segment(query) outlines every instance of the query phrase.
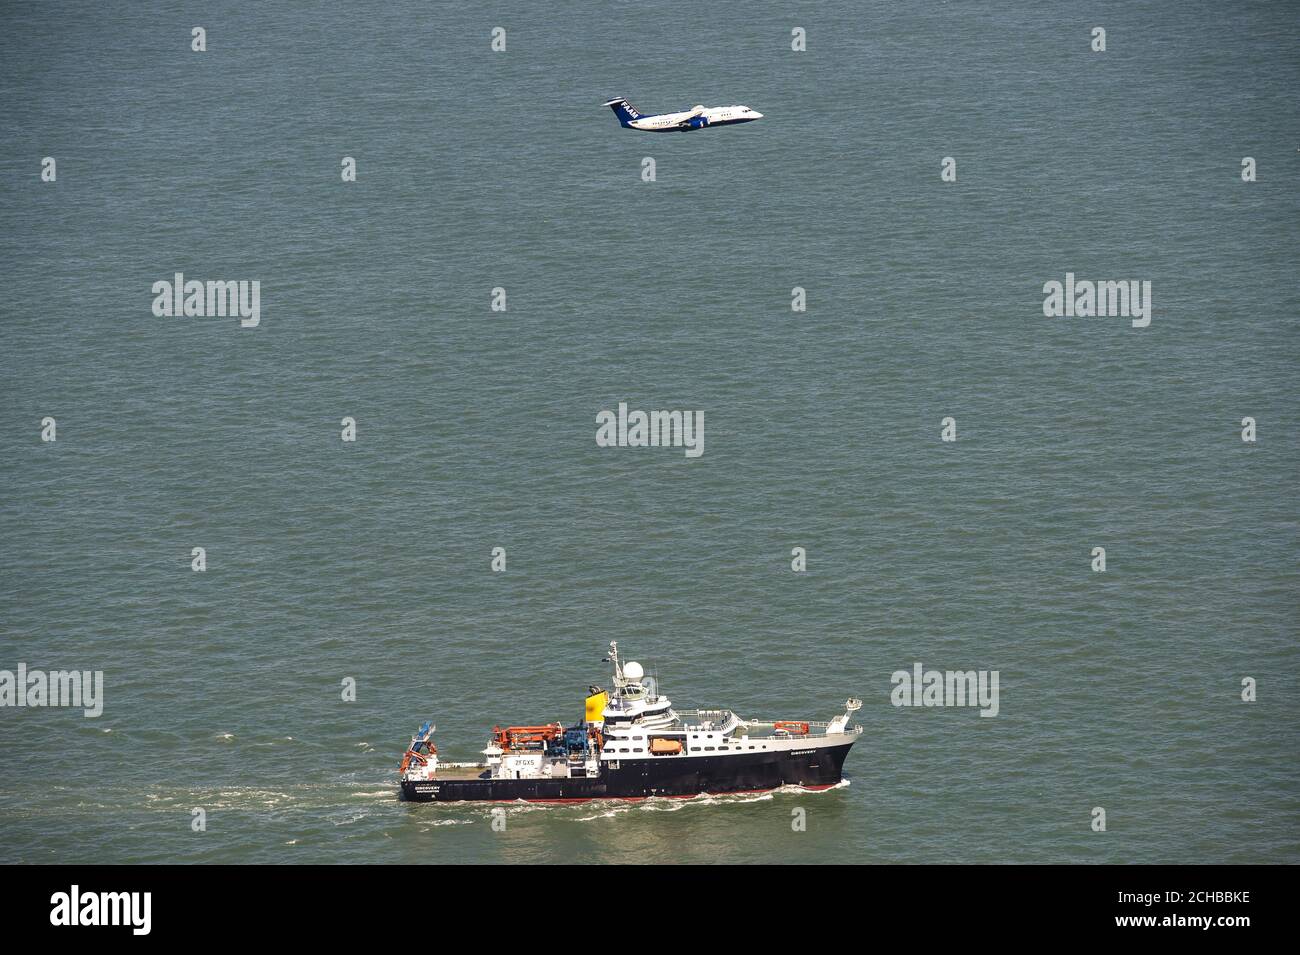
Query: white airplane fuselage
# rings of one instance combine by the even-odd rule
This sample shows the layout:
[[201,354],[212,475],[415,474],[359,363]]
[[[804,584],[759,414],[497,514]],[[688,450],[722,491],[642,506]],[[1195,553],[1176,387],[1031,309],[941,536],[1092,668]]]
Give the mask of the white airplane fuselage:
[[690,110],[652,115],[643,115],[624,98],[618,97],[603,104],[611,107],[624,127],[645,131],[689,131],[706,128],[752,122],[764,118],[762,114],[746,106],[705,107],[700,105]]

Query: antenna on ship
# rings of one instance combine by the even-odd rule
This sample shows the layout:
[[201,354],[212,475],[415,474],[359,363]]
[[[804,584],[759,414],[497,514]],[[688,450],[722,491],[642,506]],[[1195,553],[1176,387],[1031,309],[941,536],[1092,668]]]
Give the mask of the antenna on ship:
[[611,662],[614,666],[614,684],[616,688],[621,688],[624,684],[623,672],[618,657],[617,641],[610,641],[610,645],[609,653],[604,662]]

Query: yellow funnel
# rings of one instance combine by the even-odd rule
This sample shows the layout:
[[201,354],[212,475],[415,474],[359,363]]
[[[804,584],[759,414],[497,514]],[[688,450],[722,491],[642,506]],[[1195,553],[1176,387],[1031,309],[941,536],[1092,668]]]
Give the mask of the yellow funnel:
[[588,723],[603,722],[603,711],[608,703],[608,694],[602,691],[587,697],[585,707],[585,718]]

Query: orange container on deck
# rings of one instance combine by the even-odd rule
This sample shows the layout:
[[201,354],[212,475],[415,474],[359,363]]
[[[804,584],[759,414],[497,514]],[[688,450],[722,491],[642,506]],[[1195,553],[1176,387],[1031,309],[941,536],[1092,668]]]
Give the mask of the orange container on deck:
[[809,732],[809,723],[802,721],[778,721],[774,723],[774,728],[778,730],[784,730],[793,735],[807,735]]

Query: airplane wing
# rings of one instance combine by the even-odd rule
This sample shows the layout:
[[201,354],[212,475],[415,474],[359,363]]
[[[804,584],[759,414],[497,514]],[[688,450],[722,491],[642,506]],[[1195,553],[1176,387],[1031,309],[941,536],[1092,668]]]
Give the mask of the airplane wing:
[[673,126],[677,129],[683,129],[688,128],[692,125],[691,121],[703,115],[706,108],[702,105],[697,105],[681,120]]

